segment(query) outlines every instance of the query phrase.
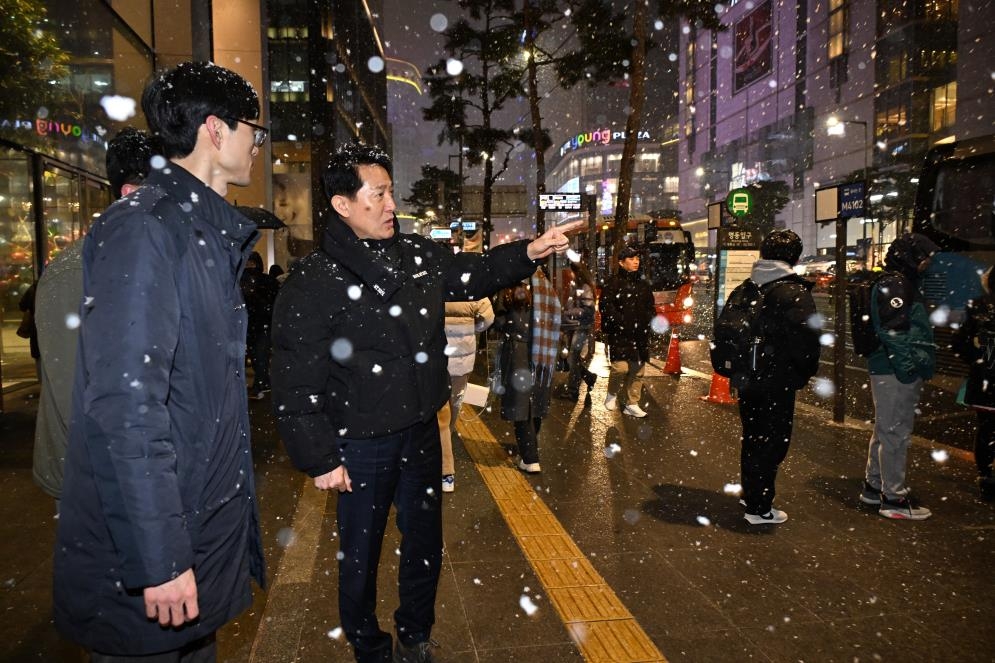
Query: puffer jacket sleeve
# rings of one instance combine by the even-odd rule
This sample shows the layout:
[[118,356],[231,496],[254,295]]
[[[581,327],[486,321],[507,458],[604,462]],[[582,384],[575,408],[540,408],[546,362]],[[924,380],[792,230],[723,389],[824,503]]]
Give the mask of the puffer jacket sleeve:
[[787,359],[786,366],[790,387],[801,388],[818,372],[821,349],[818,331],[811,324],[816,312],[814,301],[808,288],[804,284],[790,282],[783,286],[775,287],[771,293],[777,303],[776,308],[779,318],[779,327],[784,336],[778,340],[778,353],[784,353]]
[[126,586],[134,589],[159,585],[178,576],[194,564],[176,472],[176,455],[167,406],[169,379],[179,335],[181,309],[179,292],[174,276],[177,261],[176,244],[162,220],[151,215],[130,215],[118,216],[118,223],[109,223],[87,237],[84,249],[84,300],[80,344],[81,356],[88,381],[82,400],[82,414],[86,422],[86,445],[106,522],[120,559],[121,576]]
[[499,290],[512,285],[530,276],[535,270],[538,263],[528,258],[526,248],[528,244],[527,239],[497,246],[483,254],[463,252],[454,256],[445,268],[445,293],[447,301],[471,301],[491,296]]
[[335,439],[336,429],[327,412],[326,402],[332,395],[328,393],[330,373],[330,350],[333,340],[331,327],[332,313],[323,309],[329,298],[322,286],[322,267],[312,264],[304,265],[297,263],[280,290],[275,303],[272,331],[273,354],[271,364],[271,377],[273,388],[273,401],[278,432],[295,467],[313,477],[332,471],[341,464]]

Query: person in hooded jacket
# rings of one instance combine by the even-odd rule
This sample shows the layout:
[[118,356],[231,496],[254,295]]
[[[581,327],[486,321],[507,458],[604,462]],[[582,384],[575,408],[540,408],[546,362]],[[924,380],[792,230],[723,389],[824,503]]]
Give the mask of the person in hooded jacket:
[[251,577],[263,585],[264,575],[244,374],[245,311],[238,283],[242,265],[257,235],[256,227],[223,199],[230,185],[245,186],[267,131],[251,123],[259,114],[258,96],[246,80],[214,63],[182,63],[152,79],[143,93],[142,108],[166,160],[136,192],[110,206],[91,227],[83,246],[83,300],[70,432],[54,558],[53,600],[55,628],[91,651],[92,662],[157,661],[214,662],[216,630],[252,604]]
[[651,287],[639,272],[640,258],[639,252],[630,247],[623,247],[618,255],[619,270],[605,285],[598,301],[601,317],[601,330],[604,336],[611,368],[606,396],[604,403],[606,409],[612,411],[618,408],[617,398],[621,395],[625,402],[623,413],[640,419],[648,415],[639,405],[642,390],[642,377],[649,359],[649,342],[652,321],[656,314],[654,295]]
[[793,269],[802,252],[802,240],[792,230],[773,230],[762,240],[759,258],[752,267],[750,278],[759,286],[763,295],[761,313],[765,353],[771,359],[759,378],[739,388],[739,412],[743,431],[741,451],[741,482],[746,521],[753,525],[780,523],[787,519],[787,512],[773,507],[777,471],[788,453],[792,432],[796,395],[818,371],[820,350],[819,331],[813,325],[816,308],[811,292],[813,285],[795,273]]
[[389,158],[381,149],[356,143],[345,146],[331,158],[322,178],[331,208],[319,248],[295,264],[280,290],[273,315],[273,398],[278,430],[294,466],[313,477],[316,488],[338,492],[337,521],[341,554],[339,565],[339,615],[358,662],[391,661],[393,636],[381,629],[376,614],[377,569],[391,503],[395,504],[401,537],[398,580],[400,605],[394,614],[397,636],[392,659],[400,663],[434,661],[430,640],[442,554],[441,497],[442,464],[437,412],[450,397],[444,328],[445,300],[475,301],[534,272],[538,260],[569,246],[564,232],[579,224],[560,225],[534,240],[509,243],[482,254],[453,252],[423,236],[398,233]]
[[885,271],[873,287],[871,317],[881,345],[867,357],[875,415],[874,430],[869,443],[864,483],[859,498],[865,504],[877,506],[880,515],[888,518],[906,520],[923,520],[931,516],[931,510],[921,506],[911,494],[906,482],[907,451],[911,441],[916,409],[924,381],[932,377],[935,369],[935,347],[929,318],[920,289],[920,277],[939,247],[922,234],[908,233],[899,237],[891,244],[885,258]]
[[968,365],[969,373],[964,390],[963,403],[975,411],[977,419],[974,453],[980,492],[983,499],[990,500],[995,499],[995,478],[992,474],[992,465],[995,458],[995,296],[993,292],[995,269],[989,268],[981,277],[983,295],[970,301],[967,306],[963,323],[955,332],[953,338],[953,347],[962,360]]

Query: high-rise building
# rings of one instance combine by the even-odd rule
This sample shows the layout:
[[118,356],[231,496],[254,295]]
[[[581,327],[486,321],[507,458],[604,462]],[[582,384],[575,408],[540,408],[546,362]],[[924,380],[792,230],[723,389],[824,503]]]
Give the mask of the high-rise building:
[[872,246],[871,260],[906,226],[916,170],[926,149],[939,142],[994,133],[990,75],[995,37],[983,28],[986,2],[947,0],[880,0],[871,3],[846,0],[729,2],[721,21],[729,28],[721,33],[684,26],[681,37],[680,70],[680,198],[684,214],[704,228],[708,203],[724,200],[729,190],[760,181],[782,180],[789,186],[792,201],[777,215],[776,222],[801,234],[808,254],[834,246],[834,228],[815,224],[815,189],[861,178],[870,180],[871,205],[866,218],[849,222],[847,246]]

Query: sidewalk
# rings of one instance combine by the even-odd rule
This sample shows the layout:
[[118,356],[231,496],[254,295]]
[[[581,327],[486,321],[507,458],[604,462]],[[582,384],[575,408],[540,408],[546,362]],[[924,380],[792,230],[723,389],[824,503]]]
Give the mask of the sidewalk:
[[[540,436],[543,474],[527,477],[510,468],[513,434],[494,408],[477,422],[468,410],[460,424],[466,445],[456,445],[456,492],[444,499],[445,560],[437,603],[437,655],[445,662],[624,660],[714,661],[991,661],[995,645],[991,571],[995,566],[995,504],[979,501],[968,455],[918,440],[910,454],[909,482],[935,516],[924,522],[889,521],[857,501],[868,437],[865,425],[832,426],[824,409],[799,406],[793,444],[778,481],[777,505],[790,515],[782,526],[749,526],[727,485],[739,482],[739,423],[736,408],[701,402],[710,384],[704,377],[666,377],[653,370],[647,384],[649,418],[638,420],[602,409],[606,379],[598,379],[591,407],[557,400]],[[268,400],[251,404],[264,539],[273,586],[257,595],[253,608],[220,633],[219,661],[351,661],[337,618],[334,497],[314,490],[304,476],[291,470],[272,429]],[[75,648],[61,641],[50,625],[51,500],[30,483],[31,402],[17,398],[17,406],[0,419],[3,442],[0,464],[0,582],[0,660],[81,661]],[[388,629],[396,602],[397,539],[389,527],[379,584],[381,624]],[[686,365],[703,352],[701,341],[681,343]],[[625,633],[620,639],[600,638],[606,631]],[[649,644],[638,653],[632,643]]]

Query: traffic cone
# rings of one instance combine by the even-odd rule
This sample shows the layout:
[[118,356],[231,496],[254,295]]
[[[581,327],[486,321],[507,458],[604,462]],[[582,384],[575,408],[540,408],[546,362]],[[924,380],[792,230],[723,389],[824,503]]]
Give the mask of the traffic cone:
[[671,336],[666,363],[663,371],[667,374],[680,376],[682,371],[679,347],[679,340],[678,333],[674,330]]
[[734,404],[739,401],[731,396],[729,379],[716,373],[713,373],[712,379],[708,396],[701,396],[700,399],[707,402],[722,404]]

